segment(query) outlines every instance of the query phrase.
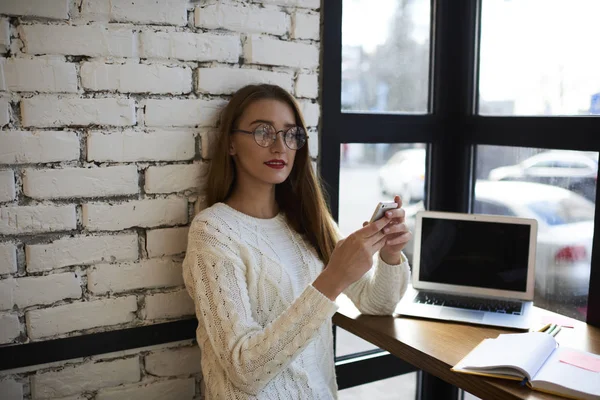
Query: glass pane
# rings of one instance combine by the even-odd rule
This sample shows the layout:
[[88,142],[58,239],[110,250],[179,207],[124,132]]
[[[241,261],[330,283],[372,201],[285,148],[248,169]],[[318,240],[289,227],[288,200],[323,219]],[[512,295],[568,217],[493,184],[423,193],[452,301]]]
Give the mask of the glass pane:
[[600,54],[598,50],[598,16],[600,12],[600,0],[565,1],[561,0],[484,0],[482,4],[479,98],[479,110],[482,115],[570,115],[600,114]]
[[[361,228],[363,223],[369,219],[379,201],[391,201],[396,193],[402,197],[407,217],[407,223],[413,220],[412,216],[422,207],[425,196],[424,186],[426,169],[425,157],[426,153],[425,144],[390,144],[386,143],[370,144],[342,144],[341,148],[339,214],[339,226],[342,233],[346,236]],[[337,327],[336,357],[373,349],[377,347]],[[405,248],[404,252],[410,262],[412,261],[412,253],[413,241],[411,240]]]
[[379,0],[374,8],[372,0],[343,0],[342,38],[342,88],[341,99],[343,111],[427,113],[429,62],[430,0]]
[[598,166],[598,153],[560,150],[553,150],[482,145],[477,147],[476,182],[473,212],[532,218],[538,220],[538,239],[536,261],[535,305],[582,320],[586,318],[589,286]]
[[412,372],[406,374],[354,387],[339,391],[339,400],[361,400],[366,399],[379,400],[416,399],[417,387],[417,372]]

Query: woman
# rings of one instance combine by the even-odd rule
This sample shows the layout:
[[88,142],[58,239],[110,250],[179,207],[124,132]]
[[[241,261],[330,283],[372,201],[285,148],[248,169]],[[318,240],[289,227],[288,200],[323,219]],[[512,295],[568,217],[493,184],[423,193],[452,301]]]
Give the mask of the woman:
[[[335,298],[344,292],[364,314],[390,315],[406,289],[410,267],[401,252],[411,236],[403,222],[404,216],[399,197],[395,199],[399,206],[379,220],[340,240],[310,162],[303,118],[293,97],[280,87],[269,85],[249,85],[235,93],[223,112],[220,123],[220,133],[208,177],[207,198],[208,208],[199,213],[191,224],[183,270],[186,287],[194,302],[198,320],[197,339],[202,352],[202,370],[208,399],[290,398],[295,399],[337,399],[337,387],[335,377],[331,319],[337,308]],[[378,252],[376,266],[372,269],[374,255]]]

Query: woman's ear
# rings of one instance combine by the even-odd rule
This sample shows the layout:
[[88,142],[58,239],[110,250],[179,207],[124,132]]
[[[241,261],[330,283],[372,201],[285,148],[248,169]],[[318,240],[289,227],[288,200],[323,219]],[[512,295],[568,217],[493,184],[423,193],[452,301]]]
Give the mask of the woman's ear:
[[231,142],[229,145],[229,154],[233,156],[234,155],[236,154],[235,148],[233,143]]

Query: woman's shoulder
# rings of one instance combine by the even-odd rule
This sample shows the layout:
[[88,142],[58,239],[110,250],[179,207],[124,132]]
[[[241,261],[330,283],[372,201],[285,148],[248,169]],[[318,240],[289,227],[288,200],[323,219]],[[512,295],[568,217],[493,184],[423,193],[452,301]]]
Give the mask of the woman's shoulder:
[[189,235],[198,238],[197,242],[201,243],[206,246],[224,245],[230,248],[235,244],[239,242],[239,238],[236,232],[235,226],[235,221],[223,208],[222,203],[217,203],[199,212],[194,218],[190,226]]

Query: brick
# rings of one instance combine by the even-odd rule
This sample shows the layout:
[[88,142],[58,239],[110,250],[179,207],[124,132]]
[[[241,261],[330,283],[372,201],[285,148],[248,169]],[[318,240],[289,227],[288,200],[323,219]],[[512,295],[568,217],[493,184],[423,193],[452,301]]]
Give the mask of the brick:
[[[7,279],[0,282],[0,287],[6,292],[11,294],[12,305],[3,308],[12,308],[13,304],[20,308],[36,305],[45,305],[54,303],[61,300],[81,298],[82,293],[81,284],[81,279],[74,273],[71,272],[67,273],[60,273],[37,277],[26,277],[14,279]],[[0,301],[4,306],[8,305],[4,302]],[[0,295],[0,299],[4,296]]]
[[241,48],[240,37],[236,35],[220,35],[205,33],[171,32],[167,33],[163,32],[153,32],[145,31],[140,34],[141,46],[140,56],[143,58],[156,58],[173,59],[197,61],[215,61],[233,63],[237,63],[241,54]]
[[68,131],[6,131],[0,133],[0,164],[48,163],[52,162],[69,161],[78,159],[80,155],[80,144],[76,133]]
[[64,25],[48,25],[36,24],[34,25],[20,25],[18,29],[20,37],[24,44],[24,52],[30,54],[42,54],[75,55],[95,57],[137,57],[137,43],[131,28],[91,25],[80,26]]
[[291,92],[293,75],[289,73],[274,72],[250,69],[215,67],[217,68],[198,68],[197,90],[201,93],[220,94],[232,94],[242,87],[248,84],[255,84],[268,83],[278,85]]
[[137,262],[118,264],[106,264],[94,266],[88,273],[88,290],[95,294],[101,294],[109,292],[116,293],[145,288],[153,288],[179,286],[183,284],[183,278],[182,274],[181,263],[170,259],[167,258],[163,259],[148,259]]
[[170,161],[189,160],[195,157],[195,140],[193,131],[173,130],[156,130],[147,132],[130,130],[107,134],[98,131],[90,133],[87,143],[87,153],[88,161],[109,161],[122,162],[145,161]]
[[19,383],[14,380],[9,378],[6,378],[0,381],[0,391],[3,400],[23,400],[24,397],[23,392],[23,384]]
[[43,59],[7,58],[4,64],[4,74],[7,89],[11,91],[28,92],[78,92],[78,80],[75,64],[53,59]]
[[48,308],[27,311],[25,316],[28,334],[31,339],[36,339],[53,336],[86,329],[115,325],[130,322],[135,319],[137,308],[137,301],[135,295],[125,297],[111,298],[99,300],[80,302]]
[[46,127],[102,125],[123,126],[136,125],[135,109],[135,100],[123,98],[100,98],[90,99],[50,96],[52,95],[41,95],[21,100],[22,126]]
[[84,0],[81,7],[81,16],[84,18],[99,21],[121,22],[145,24],[177,25],[182,26],[187,24],[187,0],[166,0],[151,2],[144,0]]
[[295,87],[295,93],[296,97],[317,98],[319,93],[319,87],[318,76],[313,74],[299,74],[296,80]]
[[209,129],[203,131],[200,133],[201,141],[201,155],[203,159],[208,159],[208,160],[212,159],[218,139],[219,133],[218,129]]
[[288,32],[290,25],[290,17],[285,13],[277,10],[261,8],[253,5],[245,5],[237,6],[230,4],[217,3],[203,7],[196,7],[194,17],[194,22],[195,26],[207,29],[224,29],[246,33],[264,33],[276,35],[283,35]]
[[166,225],[174,225],[185,224],[188,222],[187,207],[187,200],[184,198],[173,198],[164,199],[142,200],[131,201],[114,205],[103,203],[91,203],[83,205],[83,222],[85,227],[89,230],[105,230],[112,231],[121,230],[133,227],[156,227]]
[[192,72],[190,68],[171,67],[162,65],[135,64],[131,63],[121,65],[115,64],[111,65],[100,62],[87,62],[82,64],[81,69],[82,86],[86,89],[98,91],[105,90],[115,91],[123,93],[145,93],[176,94],[189,93],[192,89]]
[[299,102],[304,119],[307,127],[314,127],[318,126],[320,114],[320,108],[318,103],[313,103],[310,101],[305,100]]
[[145,175],[145,193],[173,193],[188,190],[198,191],[203,190],[206,183],[206,179],[208,163],[196,163],[184,165],[151,166],[147,169]]
[[6,202],[14,200],[16,195],[15,191],[15,187],[14,174],[12,170],[0,170],[0,202]]
[[264,4],[270,4],[284,6],[297,7],[304,8],[319,9],[321,4],[321,0],[260,0]]
[[293,39],[303,39],[320,40],[320,14],[311,14],[300,12],[296,12],[294,16],[292,34]]
[[92,197],[103,197],[138,194],[138,175],[136,166],[130,165],[126,166],[119,166],[99,168],[71,168],[38,170],[40,169],[25,169],[23,184],[24,194],[32,198],[42,199],[51,198]]
[[81,236],[62,238],[47,244],[26,245],[27,272],[39,272],[67,266],[92,264],[101,262],[132,261],[138,259],[138,234],[122,234],[120,235],[103,235]]
[[146,247],[149,258],[181,254],[185,252],[187,247],[187,239],[189,228],[187,227],[177,227],[175,228],[171,228],[148,230],[146,233]]
[[4,126],[10,122],[10,114],[9,110],[10,106],[9,101],[6,99],[0,99],[0,126]]
[[0,344],[5,344],[10,343],[21,334],[21,328],[19,320],[17,314],[11,313],[0,313]]
[[14,303],[14,294],[13,290],[15,285],[15,279],[9,277],[5,279],[0,280],[0,310],[12,310]]
[[185,316],[193,316],[195,311],[194,307],[194,303],[185,289],[174,292],[166,293],[160,293],[146,296],[145,307],[143,313],[143,317],[149,320],[160,319],[177,318]]
[[0,18],[0,52],[3,53],[7,52],[10,47],[10,24],[8,18]]
[[17,273],[17,267],[16,246],[11,243],[0,243],[0,275],[6,274]]
[[316,130],[310,130],[308,133],[309,137],[307,145],[308,145],[309,151],[309,156],[313,158],[317,158],[319,153],[319,140],[318,131]]
[[0,14],[20,16],[37,17],[42,17],[52,19],[60,19],[64,20],[69,18],[69,0],[46,0],[42,1],[36,0],[3,0],[0,4]]
[[76,214],[74,205],[62,205],[58,206],[48,205],[39,205],[35,206],[13,206],[0,208],[0,234],[11,235],[31,233],[37,233],[70,230],[76,229]]
[[216,125],[219,114],[226,104],[223,100],[176,99],[175,99],[149,99],[146,101],[145,114],[145,124],[148,126],[167,126],[190,127],[200,126],[201,127],[211,127]]
[[195,393],[195,378],[187,378],[185,379],[179,379],[153,382],[149,383],[108,389],[103,389],[99,391],[94,400],[155,400],[170,399],[193,400]]
[[290,42],[255,35],[251,35],[247,39],[243,47],[243,52],[246,62],[253,64],[260,64],[282,66],[286,66],[298,68],[316,68],[319,64],[319,51],[318,47],[310,44]]
[[94,391],[102,388],[137,382],[141,380],[141,374],[138,356],[125,359],[119,359],[111,361],[92,362],[88,362],[78,365],[67,365],[57,371],[37,373],[31,377],[31,385],[32,397],[36,399],[47,398],[70,395],[86,391]]
[[201,354],[200,349],[197,345],[192,347],[185,347],[173,349],[167,349],[150,353],[144,359],[145,370],[149,373],[156,376],[173,376],[195,374],[201,372]]

